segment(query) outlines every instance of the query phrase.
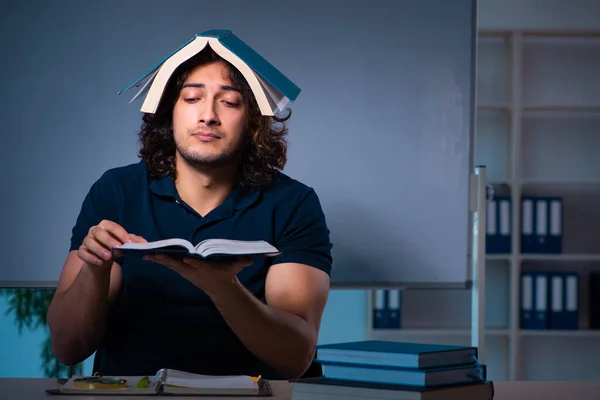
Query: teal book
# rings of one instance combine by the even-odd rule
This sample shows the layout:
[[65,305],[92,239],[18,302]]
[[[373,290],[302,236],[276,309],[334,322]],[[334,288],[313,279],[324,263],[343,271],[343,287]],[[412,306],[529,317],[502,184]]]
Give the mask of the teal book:
[[399,385],[422,387],[431,387],[464,384],[485,381],[483,368],[480,364],[458,365],[439,368],[420,369],[384,366],[341,363],[325,363],[321,360],[316,360],[322,363],[323,377],[327,379],[384,384]]
[[131,83],[119,91],[119,95],[133,88],[141,87],[131,101],[146,95],[140,111],[147,113],[155,113],[168,81],[177,67],[200,52],[208,46],[242,73],[249,85],[255,97],[261,111],[262,115],[274,115],[277,110],[283,110],[289,103],[296,100],[301,90],[299,87],[257,52],[229,30],[209,30],[204,32],[197,34],[160,61]]
[[494,383],[490,381],[482,381],[452,385],[424,387],[382,383],[364,382],[346,380],[330,379],[323,377],[303,378],[290,380],[293,399],[327,400],[336,399],[354,399],[407,400],[452,399],[489,400],[494,399]]
[[318,361],[325,363],[342,363],[422,369],[471,364],[478,364],[477,358],[478,352],[476,347],[451,345],[371,340],[364,341],[328,344],[316,346]]

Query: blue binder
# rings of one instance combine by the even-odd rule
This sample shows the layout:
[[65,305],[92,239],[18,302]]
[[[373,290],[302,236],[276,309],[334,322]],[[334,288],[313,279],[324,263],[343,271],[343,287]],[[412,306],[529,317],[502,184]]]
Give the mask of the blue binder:
[[387,313],[386,301],[386,297],[385,290],[381,289],[374,290],[373,312],[372,313],[373,319],[372,323],[373,329],[387,329],[389,325],[389,319]]
[[549,204],[548,211],[549,212],[548,219],[549,224],[548,229],[548,234],[545,251],[547,253],[559,254],[563,252],[563,200],[559,197],[548,197],[547,200]]
[[533,274],[526,272],[521,273],[520,296],[520,325],[521,329],[531,329],[533,326],[533,287],[534,279]]
[[553,254],[557,254],[562,253],[563,207],[563,203],[561,197],[550,197],[546,196],[535,199],[535,217],[534,252],[538,253]]
[[511,221],[512,215],[511,198],[506,196],[499,196],[491,200],[487,204],[486,241],[486,254],[507,254],[511,253],[511,248],[512,238],[511,240],[512,226]]
[[578,329],[578,325],[579,315],[578,311],[579,283],[578,275],[574,273],[555,273],[551,275],[550,294],[550,302],[551,306],[550,319],[550,329]]
[[521,253],[527,254],[536,252],[534,231],[535,221],[535,202],[537,200],[533,197],[526,196],[521,198]]
[[588,313],[590,328],[595,330],[600,328],[600,272],[590,272],[589,277],[589,284],[588,288],[589,292],[589,309]]
[[388,329],[401,329],[401,307],[402,291],[398,289],[391,289],[386,291],[387,297],[386,305],[387,309],[388,323]]
[[547,329],[549,326],[549,309],[548,305],[549,299],[548,290],[549,282],[548,274],[544,273],[534,273],[534,308],[533,329]]
[[548,275],[545,273],[522,272],[521,277],[521,329],[547,329],[549,325],[548,297]]

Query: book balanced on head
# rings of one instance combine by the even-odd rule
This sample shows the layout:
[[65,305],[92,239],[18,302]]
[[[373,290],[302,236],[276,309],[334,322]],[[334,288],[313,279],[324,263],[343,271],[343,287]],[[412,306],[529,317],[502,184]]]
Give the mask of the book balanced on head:
[[200,52],[208,46],[216,53],[240,71],[248,83],[256,99],[262,115],[269,116],[274,115],[276,110],[283,110],[288,103],[295,101],[301,90],[289,79],[253,49],[235,35],[229,30],[210,30],[197,34],[130,84],[118,92],[120,94],[134,87],[142,86],[129,103],[146,93],[146,96],[141,108],[144,113],[155,113],[168,81],[172,74],[180,65]]
[[180,258],[188,256],[197,257],[204,259],[222,259],[226,258],[258,255],[275,256],[282,253],[268,242],[262,240],[252,241],[246,241],[216,238],[204,240],[195,245],[185,239],[175,238],[161,240],[142,243],[126,243],[119,247],[113,248],[113,252],[118,255],[136,254],[140,255],[156,253],[161,253],[166,254]]

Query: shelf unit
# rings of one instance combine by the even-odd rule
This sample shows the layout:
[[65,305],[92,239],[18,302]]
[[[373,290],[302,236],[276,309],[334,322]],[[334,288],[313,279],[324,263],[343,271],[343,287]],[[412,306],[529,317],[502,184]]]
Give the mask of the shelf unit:
[[[587,315],[589,308],[588,273],[600,270],[600,32],[505,30],[507,31],[480,31],[478,47],[477,116],[475,162],[487,167],[488,181],[494,185],[496,195],[510,196],[512,201],[512,252],[508,254],[487,254],[486,259],[486,301],[485,362],[488,366],[488,378],[495,380],[600,380],[600,330],[590,330]],[[471,294],[467,291],[439,290],[410,290],[403,293],[401,314],[402,328],[398,330],[375,330],[368,324],[366,339],[394,340],[458,344],[470,344],[470,310]],[[522,271],[577,271],[579,275],[579,330],[520,330],[520,275]],[[563,254],[520,254],[520,198],[527,195],[550,195],[563,197]],[[374,294],[371,290],[367,305],[368,321],[372,322]]]

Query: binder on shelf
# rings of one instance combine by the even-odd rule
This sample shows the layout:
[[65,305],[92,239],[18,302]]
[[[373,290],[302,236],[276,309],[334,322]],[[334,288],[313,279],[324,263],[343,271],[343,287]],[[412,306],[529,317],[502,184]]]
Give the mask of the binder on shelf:
[[373,319],[372,323],[373,329],[388,329],[388,320],[386,302],[386,297],[385,290],[381,289],[376,289],[378,290],[374,290],[374,306],[372,315]]
[[550,278],[550,329],[563,329],[563,316],[565,311],[564,304],[565,293],[564,288],[564,284],[565,280],[562,273],[553,273]]
[[553,254],[562,254],[563,207],[563,203],[561,198],[557,197],[540,197],[535,199],[535,236],[534,252],[538,253]]
[[521,329],[547,329],[549,320],[548,303],[548,277],[546,273],[541,273],[523,272],[521,275],[521,307],[520,323]]
[[521,253],[532,253],[536,252],[535,247],[534,225],[535,223],[535,212],[534,208],[535,198],[531,197],[523,197],[521,200]]
[[387,291],[387,299],[386,306],[387,304],[388,326],[389,329],[401,329],[401,307],[402,291],[399,289],[391,289]]
[[562,243],[563,241],[563,200],[559,197],[551,197],[547,199],[549,203],[549,221],[548,234],[546,242],[547,247],[544,249],[546,253],[561,254],[563,249]]
[[565,276],[564,289],[566,294],[564,308],[565,311],[563,320],[564,322],[564,329],[579,329],[579,276],[575,273],[566,273]]
[[548,201],[544,198],[538,198],[534,200],[535,206],[535,222],[534,245],[534,253],[546,253],[547,245],[548,232],[549,222],[548,213]]
[[534,308],[533,329],[547,329],[549,325],[548,296],[548,275],[545,273],[537,273],[533,275],[535,279],[534,290]]
[[511,198],[506,196],[498,196],[487,202],[486,238],[486,254],[507,254],[511,253],[511,208]]
[[600,329],[600,272],[591,272],[589,276],[589,312],[588,316],[590,329]]
[[521,275],[520,316],[520,325],[521,329],[531,329],[533,325],[533,274],[524,271]]

